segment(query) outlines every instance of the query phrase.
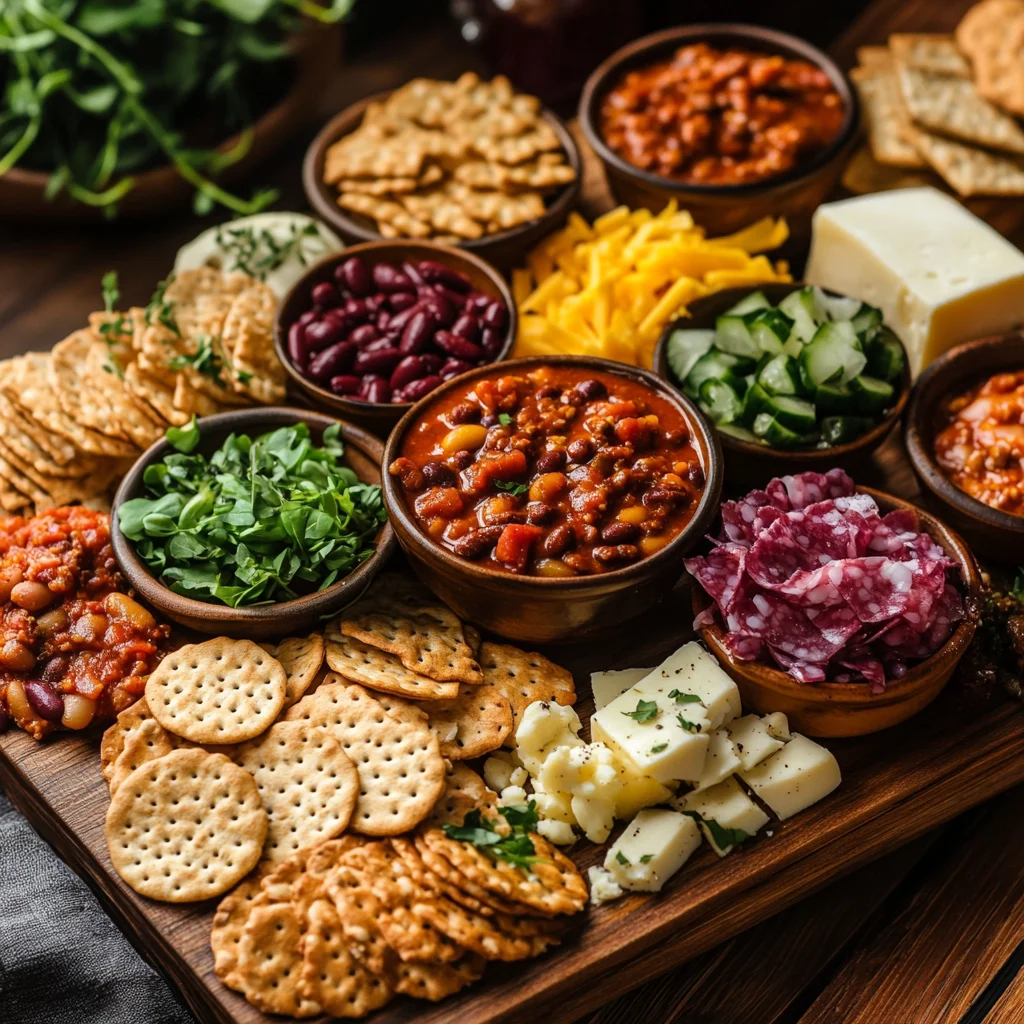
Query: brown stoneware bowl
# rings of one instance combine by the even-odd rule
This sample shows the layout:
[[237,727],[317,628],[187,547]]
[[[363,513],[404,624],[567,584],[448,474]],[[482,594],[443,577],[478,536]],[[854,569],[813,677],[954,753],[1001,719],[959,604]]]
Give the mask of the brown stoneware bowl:
[[717,437],[700,411],[687,399],[650,372],[600,358],[581,356],[554,356],[517,359],[502,365],[503,372],[527,371],[544,366],[577,366],[621,376],[644,384],[679,408],[690,426],[692,442],[700,454],[707,485],[690,522],[665,548],[625,568],[587,576],[552,578],[520,575],[487,568],[455,556],[425,534],[410,512],[401,486],[386,470],[401,451],[404,438],[414,428],[431,404],[453,387],[494,373],[491,367],[476,368],[437,389],[410,409],[389,436],[384,455],[384,502],[399,541],[417,575],[460,616],[489,631],[519,642],[535,644],[575,641],[610,628],[645,612],[669,591],[683,572],[682,558],[701,539],[717,511],[722,483],[722,456]]
[[[269,640],[308,631],[325,616],[335,614],[358,598],[389,559],[395,548],[394,532],[387,522],[377,534],[375,553],[345,577],[324,590],[276,604],[239,608],[197,600],[175,593],[158,580],[136,554],[131,543],[118,528],[118,508],[123,502],[143,495],[143,473],[148,466],[160,461],[175,450],[163,439],[142,454],[119,486],[111,514],[111,536],[114,553],[124,578],[160,616],[201,633],[256,640]],[[197,422],[202,436],[197,452],[210,454],[232,433],[260,434],[300,422],[308,424],[314,442],[319,443],[324,430],[338,422],[334,417],[297,409],[278,407],[240,410],[202,418]],[[341,421],[340,432],[345,449],[344,461],[363,482],[380,484],[383,447],[379,439],[358,428]]]
[[495,268],[471,252],[434,243],[411,241],[374,241],[352,246],[326,257],[309,268],[286,295],[277,310],[274,328],[275,351],[290,378],[290,390],[314,407],[322,408],[382,436],[386,435],[413,403],[369,403],[347,396],[338,395],[306,378],[292,363],[286,350],[289,326],[311,305],[310,292],[314,286],[324,281],[334,282],[333,271],[336,266],[353,256],[361,256],[371,268],[381,262],[400,264],[404,261],[432,260],[452,268],[466,276],[477,290],[501,299],[508,309],[508,320],[502,349],[490,365],[506,358],[514,345],[517,333],[518,316],[516,304],[505,280]]
[[[770,477],[806,471],[823,472],[836,465],[853,470],[869,461],[871,456],[884,442],[899,421],[910,396],[909,361],[906,357],[898,400],[879,424],[852,441],[825,449],[787,450],[741,440],[720,431],[719,436],[726,459],[726,483],[731,486],[760,486]],[[653,371],[676,386],[669,368],[666,351],[669,338],[675,329],[714,329],[716,318],[754,290],[763,291],[770,302],[776,304],[793,291],[802,287],[802,282],[742,286],[724,290],[697,300],[690,305],[690,315],[676,320],[666,326],[654,350]]]
[[[911,668],[902,678],[887,680],[885,692],[875,695],[867,683],[838,683],[801,684],[784,671],[764,663],[732,661],[723,644],[724,631],[719,624],[701,629],[701,637],[739,688],[745,709],[761,714],[784,711],[793,729],[816,737],[845,737],[869,734],[897,725],[922,710],[940,694],[975,634],[976,623],[972,616],[981,588],[980,573],[973,555],[959,535],[914,504],[868,487],[858,486],[857,490],[874,498],[883,513],[896,509],[912,509],[918,514],[921,528],[940,545],[959,570],[967,614],[940,650]],[[711,606],[711,600],[699,585],[694,585],[693,606],[695,614]]]
[[[658,212],[673,198],[711,234],[730,234],[764,217],[786,217],[795,238],[807,240],[812,212],[833,193],[857,139],[859,128],[859,100],[848,78],[826,54],[799,38],[764,27],[716,22],[669,29],[632,41],[605,60],[589,77],[579,103],[578,118],[584,137],[602,161],[612,193],[621,203]],[[839,135],[824,151],[791,171],[763,181],[741,185],[697,185],[684,183],[639,169],[622,158],[605,143],[600,132],[600,108],[604,97],[628,72],[669,58],[680,46],[702,42],[718,46],[740,48],[807,60],[824,70],[844,103],[845,117]]]
[[1010,334],[971,341],[951,349],[925,369],[914,386],[905,419],[905,442],[912,465],[922,486],[952,525],[966,537],[976,551],[1005,565],[1017,565],[1024,561],[1024,518],[998,510],[970,496],[951,481],[935,459],[934,442],[943,425],[940,406],[943,400],[963,393],[997,373],[1024,371],[1024,331],[1016,331]]
[[[459,247],[475,254],[506,270],[522,265],[528,252],[540,241],[563,224],[578,199],[582,183],[582,158],[574,137],[560,118],[549,110],[543,108],[541,115],[557,134],[568,163],[576,172],[576,179],[547,198],[545,213],[539,218],[507,230],[460,242]],[[368,97],[348,107],[325,125],[307,149],[303,167],[303,185],[308,201],[319,217],[328,223],[348,244],[382,239],[374,220],[339,207],[337,189],[324,183],[323,172],[327,150],[340,139],[358,128],[368,105],[385,101],[390,92],[382,92]]]

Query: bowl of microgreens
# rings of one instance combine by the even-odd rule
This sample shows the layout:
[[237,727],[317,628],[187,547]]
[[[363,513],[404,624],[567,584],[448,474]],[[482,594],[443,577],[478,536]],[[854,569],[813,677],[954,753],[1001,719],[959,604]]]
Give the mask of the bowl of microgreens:
[[364,430],[322,414],[290,408],[265,408],[230,412],[192,421],[185,427],[172,429],[138,459],[118,489],[110,519],[114,555],[127,582],[164,617],[203,633],[261,640],[302,632],[356,600],[388,560],[396,542],[385,516],[380,488],[382,443]]
[[276,199],[275,189],[260,189],[248,195],[235,194],[226,187],[287,140],[308,117],[336,69],[340,48],[339,23],[355,0],[234,0],[229,4],[197,4],[190,0],[126,3],[115,0],[24,0],[0,9],[0,179],[0,218],[73,221],[163,213],[186,204],[191,196],[197,215],[222,206],[242,216],[260,211]]

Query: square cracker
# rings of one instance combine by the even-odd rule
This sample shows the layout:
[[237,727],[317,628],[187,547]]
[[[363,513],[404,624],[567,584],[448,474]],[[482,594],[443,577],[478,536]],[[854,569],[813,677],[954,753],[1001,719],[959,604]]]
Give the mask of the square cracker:
[[875,160],[869,147],[865,145],[859,148],[845,168],[842,177],[842,185],[852,193],[863,194],[887,190],[937,184],[930,172],[920,173],[886,164],[882,164]]
[[326,660],[332,670],[347,679],[373,690],[418,699],[433,701],[457,697],[460,684],[456,681],[440,682],[406,668],[398,658],[353,637],[334,633],[326,642]]
[[537,653],[530,653],[509,645],[484,642],[481,647],[480,657],[485,683],[494,686],[505,695],[511,705],[513,717],[513,730],[517,727],[520,717],[527,706],[536,701],[553,701],[563,705],[572,705],[576,698],[572,673]]
[[1024,167],[1017,161],[943,138],[935,134],[911,128],[908,136],[942,178],[962,196],[986,195],[993,196],[1024,196]]
[[914,146],[904,139],[902,131],[908,120],[891,63],[858,68],[852,74],[864,108],[869,142],[873,158],[881,164],[910,168],[919,168],[927,165]]
[[958,47],[955,38],[951,35],[928,33],[900,33],[889,36],[889,49],[898,64],[936,73],[967,79],[971,79],[971,68],[968,61]]

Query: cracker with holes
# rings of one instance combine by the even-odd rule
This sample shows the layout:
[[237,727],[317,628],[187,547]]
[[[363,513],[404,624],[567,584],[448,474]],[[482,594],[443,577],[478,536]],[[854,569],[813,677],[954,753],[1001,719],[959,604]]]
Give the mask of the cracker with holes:
[[394,989],[396,993],[435,1002],[459,991],[480,978],[486,966],[486,959],[470,953],[454,963],[426,964],[400,961],[394,972]]
[[144,718],[139,722],[138,726],[125,736],[123,748],[112,765],[109,781],[110,794],[114,794],[126,777],[143,764],[163,756],[178,748],[182,741],[168,732],[153,718]]
[[144,696],[134,704],[122,711],[114,722],[105,730],[101,741],[100,752],[102,772],[109,785],[114,765],[123,750],[128,738],[141,727],[144,722],[154,719]]
[[390,974],[398,958],[383,936],[379,923],[380,905],[359,865],[364,864],[364,854],[359,854],[354,858],[340,857],[324,880],[323,890],[333,902],[338,913],[340,924],[348,940],[354,956],[372,973],[383,977]]
[[486,684],[467,688],[451,700],[435,701],[420,705],[428,715],[430,726],[438,738],[442,755],[452,761],[472,759],[499,748],[512,731],[513,717],[511,702],[498,686]]
[[326,659],[330,668],[346,679],[377,691],[429,701],[435,701],[455,697],[459,691],[459,683],[455,681],[437,681],[405,667],[398,658],[350,636],[337,635],[337,639],[328,639],[326,647]]
[[197,644],[187,645],[166,656],[146,682],[146,700],[153,715],[168,731],[196,743],[227,744],[243,742],[261,734],[274,722],[284,705],[287,683],[286,673],[280,663],[251,641],[217,638]]
[[511,646],[484,641],[480,650],[480,661],[484,674],[484,682],[495,687],[506,696],[512,706],[513,730],[518,727],[519,719],[526,707],[535,701],[553,701],[563,705],[573,705],[576,698],[572,674],[540,654],[526,652]]
[[306,638],[295,637],[284,639],[275,645],[267,643],[258,645],[279,662],[286,674],[285,708],[290,707],[300,699],[310,687],[323,664],[325,647],[323,635],[313,632]]
[[362,687],[342,681],[338,676],[329,675],[315,692],[305,697],[287,712],[285,721],[301,721],[330,730],[355,765],[359,776],[360,790],[350,827],[355,831],[370,835],[395,835],[412,828],[428,815],[444,788],[445,767],[436,739],[424,721],[401,721],[392,715]]
[[258,862],[267,835],[267,815],[252,776],[223,755],[191,748],[177,750],[140,766],[120,784],[107,810],[105,831],[112,864],[127,884],[142,895],[167,902],[192,902],[221,895],[247,875]]
[[439,827],[448,824],[461,826],[467,813],[473,810],[480,810],[485,818],[498,818],[497,805],[497,794],[492,791],[478,773],[461,762],[455,762],[446,776],[444,791],[428,818],[426,823]]
[[232,890],[218,905],[212,924],[210,940],[216,975],[229,987],[237,989],[240,983],[236,975],[238,946],[241,940],[242,930],[253,907],[270,902],[260,886],[267,867],[262,861],[255,871]]

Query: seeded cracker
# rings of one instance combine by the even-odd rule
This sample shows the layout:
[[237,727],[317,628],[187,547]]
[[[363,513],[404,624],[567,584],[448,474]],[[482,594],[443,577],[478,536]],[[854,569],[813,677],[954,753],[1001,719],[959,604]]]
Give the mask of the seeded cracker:
[[980,95],[1013,114],[1024,117],[1024,61],[1020,58],[1024,47],[1024,2],[1020,0],[983,0],[969,9],[956,30],[956,39],[960,48],[972,61],[975,84]]
[[338,634],[335,638],[327,639],[326,660],[331,669],[347,679],[376,691],[432,701],[455,697],[459,691],[458,681],[441,682],[419,674],[407,668],[396,658],[355,638]]
[[510,702],[513,715],[513,731],[518,725],[519,718],[527,706],[536,701],[553,701],[563,705],[572,705],[576,698],[572,674],[540,654],[525,652],[512,646],[486,642],[481,645],[480,660],[484,674],[484,682],[498,688]]
[[866,112],[868,137],[873,158],[881,164],[906,168],[922,168],[927,165],[920,153],[903,135],[904,128],[910,123],[900,92],[893,65],[887,51],[886,63],[880,61],[857,68],[851,74]]
[[509,700],[498,686],[486,684],[480,686],[468,687],[456,697],[449,700],[426,702],[420,705],[428,716],[431,729],[438,738],[442,755],[452,761],[466,760],[481,756],[500,747],[512,731],[513,721],[512,707]]
[[890,36],[888,42],[891,53],[899,64],[935,73],[970,79],[971,75],[971,66],[959,49],[953,36],[940,34],[916,33],[898,33]]
[[997,196],[1024,196],[1024,169],[1015,161],[945,139],[928,132],[911,129],[909,137],[938,173],[962,196],[986,195]]

